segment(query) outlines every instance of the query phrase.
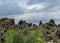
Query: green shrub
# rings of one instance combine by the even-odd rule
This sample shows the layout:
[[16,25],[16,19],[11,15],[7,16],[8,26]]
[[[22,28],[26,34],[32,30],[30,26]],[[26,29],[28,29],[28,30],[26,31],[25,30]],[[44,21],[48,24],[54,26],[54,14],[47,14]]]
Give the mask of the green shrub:
[[[13,30],[8,30],[5,38],[5,43],[45,43],[41,38],[37,38],[41,36],[38,35],[43,35],[44,33],[44,29],[41,28],[35,31],[36,30],[29,30],[28,28],[24,28],[23,32],[22,30],[21,33],[16,30],[12,29]],[[41,40],[38,40],[39,39]]]
[[40,28],[41,29],[34,31],[36,30],[30,30],[27,28],[26,28],[23,30],[27,32],[27,34],[24,38],[24,43],[44,43],[46,42],[40,39],[39,41],[38,39],[39,35],[43,35],[44,33],[44,29]]
[[8,30],[6,34],[5,41],[5,43],[22,43],[22,40],[20,40],[19,32],[17,30],[13,29],[9,30]]

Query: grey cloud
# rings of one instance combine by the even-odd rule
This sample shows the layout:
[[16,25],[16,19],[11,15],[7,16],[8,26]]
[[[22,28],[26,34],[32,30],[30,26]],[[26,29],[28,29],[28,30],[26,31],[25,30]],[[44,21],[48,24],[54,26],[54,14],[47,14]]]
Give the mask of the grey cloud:
[[[29,0],[27,4],[29,5],[36,4],[43,3],[44,1],[47,5],[52,4],[50,5],[56,5],[60,3],[60,0]],[[49,4],[47,4],[47,3],[48,3]]]
[[[27,5],[31,5],[36,4],[45,3],[45,4],[47,7],[43,9],[38,9],[40,10],[33,9],[30,11],[28,12],[52,12],[57,11],[55,9],[51,10],[49,10],[57,6],[59,6],[60,7],[60,1],[60,0],[29,0],[27,4]],[[58,10],[60,10],[60,8],[59,8]]]
[[2,4],[0,6],[0,15],[11,15],[16,14],[20,14],[24,13],[24,11],[25,9],[17,5],[17,0],[2,0],[1,2]]

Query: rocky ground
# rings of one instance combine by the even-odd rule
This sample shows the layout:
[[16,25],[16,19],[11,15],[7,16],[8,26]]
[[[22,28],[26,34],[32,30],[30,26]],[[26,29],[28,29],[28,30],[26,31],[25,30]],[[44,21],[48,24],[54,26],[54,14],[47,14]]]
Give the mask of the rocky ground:
[[[15,24],[15,23],[14,19],[6,18],[1,18],[0,21],[0,42],[3,43],[4,43],[5,40],[4,40],[7,30],[12,29],[23,30],[23,28],[28,27],[29,30],[38,30],[38,28],[41,28],[45,30],[44,34],[40,36],[43,40],[48,41],[52,40],[57,43],[58,43],[58,42],[60,39],[60,24],[56,25],[54,20],[53,19],[49,20],[50,21],[46,23],[42,23],[42,21],[39,22],[39,25],[34,24],[30,23],[26,23],[26,21],[22,20],[19,21],[18,24]],[[26,34],[25,31],[24,34]]]

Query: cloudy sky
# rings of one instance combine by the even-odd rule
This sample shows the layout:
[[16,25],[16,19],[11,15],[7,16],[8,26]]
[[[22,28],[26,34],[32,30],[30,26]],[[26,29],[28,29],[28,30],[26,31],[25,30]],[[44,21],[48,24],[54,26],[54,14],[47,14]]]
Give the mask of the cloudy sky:
[[50,19],[54,19],[58,25],[59,22],[60,24],[60,0],[0,0],[0,18],[5,17],[14,18],[16,22],[17,22],[22,19],[27,21],[28,22],[37,23],[41,20],[44,22],[46,22]]

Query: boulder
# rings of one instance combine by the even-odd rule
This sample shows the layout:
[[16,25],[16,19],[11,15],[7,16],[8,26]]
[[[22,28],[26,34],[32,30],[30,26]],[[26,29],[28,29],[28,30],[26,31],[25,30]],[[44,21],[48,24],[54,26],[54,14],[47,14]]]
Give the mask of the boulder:
[[15,25],[14,19],[7,18],[4,18],[0,19],[0,26],[6,27],[7,25],[7,27],[11,25]]
[[31,27],[32,25],[32,23],[28,23],[28,27]]
[[18,24],[19,25],[23,25],[25,22],[26,21],[20,20]]
[[52,35],[48,34],[45,34],[43,38],[47,41],[51,41],[53,39]]
[[60,30],[57,30],[56,35],[59,40],[60,38]]
[[42,25],[42,21],[41,22],[40,20],[39,25]]
[[38,26],[35,24],[33,24],[33,26]]
[[49,26],[53,26],[56,25],[54,20],[52,19],[50,19],[50,21],[48,23]]

